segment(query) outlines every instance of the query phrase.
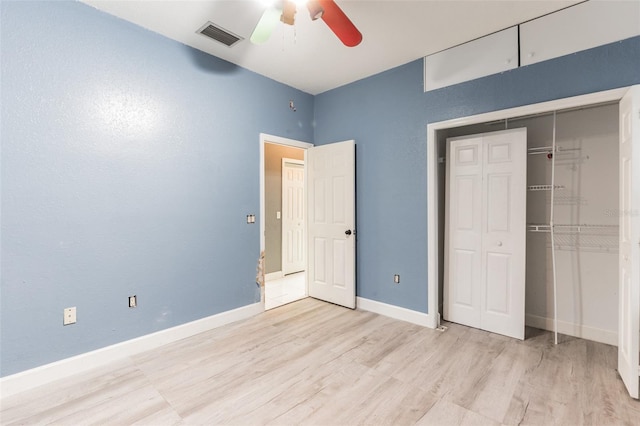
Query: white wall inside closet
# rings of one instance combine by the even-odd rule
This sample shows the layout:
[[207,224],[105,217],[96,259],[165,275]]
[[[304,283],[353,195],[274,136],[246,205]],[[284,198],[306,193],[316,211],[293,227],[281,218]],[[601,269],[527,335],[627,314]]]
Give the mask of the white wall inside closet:
[[[556,241],[558,326],[560,333],[616,345],[618,301],[618,149],[618,103],[567,111],[557,111],[556,142],[560,151],[556,152],[555,181],[559,187],[555,192],[555,211]],[[554,307],[550,233],[527,232],[526,298],[525,306],[526,324],[538,328],[553,330]],[[439,155],[444,157],[445,138],[512,128],[527,127],[528,148],[551,146],[553,134],[553,114],[460,127],[438,132]],[[527,223],[549,223],[550,191],[527,191]],[[549,184],[551,177],[551,160],[544,154],[528,155],[527,186]],[[440,195],[444,192],[444,183],[441,179]],[[444,173],[445,165],[443,161],[440,172]],[[439,235],[446,235],[442,227]],[[583,225],[578,227],[563,225]]]
[[[557,113],[556,130],[556,143],[559,151],[555,153],[555,179],[554,214],[555,232],[558,332],[616,345],[617,339],[618,317],[618,208],[619,204],[618,163],[618,104],[610,105]],[[526,314],[526,324],[540,328],[553,329],[553,283],[551,265],[551,233],[528,232]],[[528,223],[549,223],[549,206],[551,199],[549,191],[528,191]],[[526,125],[535,136],[530,139],[530,147],[551,145],[553,116],[522,121],[513,125]],[[550,181],[551,163],[546,154],[529,155],[529,186]]]

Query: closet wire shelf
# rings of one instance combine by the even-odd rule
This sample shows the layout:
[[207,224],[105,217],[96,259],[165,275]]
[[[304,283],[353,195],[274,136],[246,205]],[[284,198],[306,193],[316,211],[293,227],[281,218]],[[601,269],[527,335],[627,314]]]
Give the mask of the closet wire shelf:
[[[617,252],[619,243],[619,225],[583,224],[574,224],[568,225],[560,224],[554,226],[554,232],[555,248],[558,250],[573,251],[578,249],[582,250],[604,252]],[[551,233],[551,225],[547,224],[527,224],[528,231],[536,233]]]

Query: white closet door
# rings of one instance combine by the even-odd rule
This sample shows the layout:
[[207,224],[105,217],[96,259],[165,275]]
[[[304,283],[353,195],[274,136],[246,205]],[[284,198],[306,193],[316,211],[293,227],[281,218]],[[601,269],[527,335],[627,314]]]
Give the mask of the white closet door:
[[526,227],[526,171],[527,159],[526,128],[522,128],[489,134],[483,137],[484,150],[483,175],[483,191],[484,196],[483,217],[482,264],[483,278],[481,312],[482,329],[524,340],[525,300]]
[[447,203],[446,222],[447,236],[444,300],[446,320],[521,339],[524,338],[525,254],[526,238],[526,128],[448,139]]
[[640,220],[638,216],[640,212],[640,86],[633,86],[620,101],[620,226],[619,257],[619,319],[618,342],[618,371],[626,386],[630,395],[634,398],[639,398],[640,344]]
[[447,257],[446,261],[444,295],[445,319],[473,327],[480,327],[482,260],[482,158],[482,136],[448,141],[447,145],[448,171],[446,181],[447,211],[444,219],[447,233],[445,253]]

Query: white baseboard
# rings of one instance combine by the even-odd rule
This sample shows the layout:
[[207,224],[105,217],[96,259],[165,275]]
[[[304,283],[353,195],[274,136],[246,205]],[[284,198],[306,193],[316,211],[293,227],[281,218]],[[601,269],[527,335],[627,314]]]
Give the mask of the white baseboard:
[[8,376],[0,378],[0,396],[4,398],[56,380],[86,371],[112,362],[119,359],[153,349],[227,324],[254,316],[264,311],[263,303],[255,303],[197,320],[92,351],[41,366]]
[[277,271],[271,273],[265,274],[265,282],[279,279],[284,277],[284,275],[282,271]]
[[[584,326],[563,321],[558,321],[558,333],[616,346],[618,345],[618,337],[617,332],[592,327]],[[553,318],[547,318],[529,314],[525,314],[525,324],[528,326],[545,330],[553,331],[554,327],[554,323]]]
[[357,309],[368,311],[396,319],[435,329],[433,318],[428,314],[372,300],[360,297],[356,298]]

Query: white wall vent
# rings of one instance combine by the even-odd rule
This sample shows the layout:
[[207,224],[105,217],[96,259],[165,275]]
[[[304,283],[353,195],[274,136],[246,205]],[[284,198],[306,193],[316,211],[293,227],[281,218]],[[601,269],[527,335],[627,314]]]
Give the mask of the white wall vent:
[[244,38],[234,34],[223,28],[211,22],[206,22],[197,32],[203,35],[221,43],[229,47],[233,46],[238,42],[244,39]]

